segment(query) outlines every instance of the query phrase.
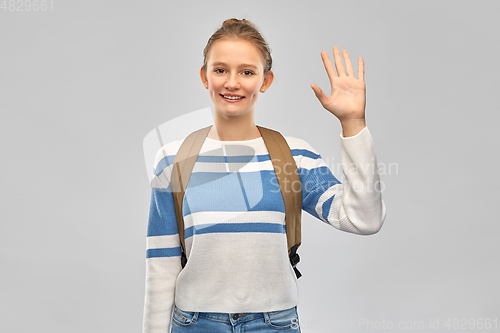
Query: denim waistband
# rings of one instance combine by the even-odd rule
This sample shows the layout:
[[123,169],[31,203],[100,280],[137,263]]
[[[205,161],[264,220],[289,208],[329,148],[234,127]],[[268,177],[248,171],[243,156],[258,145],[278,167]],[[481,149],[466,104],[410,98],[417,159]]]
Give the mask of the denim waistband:
[[256,319],[260,317],[264,317],[264,312],[256,313],[228,313],[206,312],[198,312],[198,316],[220,321],[236,323],[239,322]]
[[268,317],[268,314],[270,314],[278,312],[291,310],[296,308],[296,306],[288,309],[266,312],[261,312],[239,313],[230,313],[208,312],[198,312],[198,317],[203,317],[219,321],[230,323],[236,323],[256,319],[260,317]]

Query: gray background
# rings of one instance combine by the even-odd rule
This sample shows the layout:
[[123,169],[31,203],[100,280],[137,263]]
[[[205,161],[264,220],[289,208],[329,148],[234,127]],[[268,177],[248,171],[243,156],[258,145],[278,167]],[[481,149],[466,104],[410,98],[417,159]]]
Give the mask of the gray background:
[[[256,24],[272,48],[275,82],[257,104],[255,123],[307,140],[333,168],[339,164],[339,121],[321,106],[309,85],[314,82],[329,93],[329,82],[320,57],[321,50],[347,49],[352,59],[364,57],[367,92],[366,120],[374,138],[379,162],[387,168],[382,175],[388,214],[382,231],[369,237],[343,233],[303,212],[303,230],[299,313],[303,332],[383,331],[381,324],[404,322],[410,331],[448,331],[444,326],[448,318],[480,320],[499,318],[498,221],[498,174],[497,95],[499,86],[498,1],[215,1],[207,2],[117,1],[56,1],[46,12],[0,10],[0,94],[2,158],[0,253],[0,332],[140,332],[144,294],[146,232],[150,193],[142,146],[144,137],[157,126],[189,112],[213,106],[199,78],[203,49],[209,37],[227,17],[247,18]],[[364,320],[372,321],[372,327],[359,324]]]

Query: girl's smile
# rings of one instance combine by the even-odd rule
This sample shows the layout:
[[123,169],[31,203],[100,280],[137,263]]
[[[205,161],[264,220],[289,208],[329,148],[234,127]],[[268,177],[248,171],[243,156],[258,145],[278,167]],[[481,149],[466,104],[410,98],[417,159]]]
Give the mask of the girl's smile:
[[220,96],[224,98],[226,101],[234,103],[235,102],[241,101],[241,100],[246,97],[240,95],[234,94],[224,93],[226,94],[220,94]]

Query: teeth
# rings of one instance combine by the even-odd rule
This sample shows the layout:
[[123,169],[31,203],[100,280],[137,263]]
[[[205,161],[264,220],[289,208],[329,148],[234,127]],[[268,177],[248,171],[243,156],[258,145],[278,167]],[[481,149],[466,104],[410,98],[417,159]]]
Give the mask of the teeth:
[[240,99],[243,97],[232,96],[229,96],[223,95],[224,98],[233,100]]

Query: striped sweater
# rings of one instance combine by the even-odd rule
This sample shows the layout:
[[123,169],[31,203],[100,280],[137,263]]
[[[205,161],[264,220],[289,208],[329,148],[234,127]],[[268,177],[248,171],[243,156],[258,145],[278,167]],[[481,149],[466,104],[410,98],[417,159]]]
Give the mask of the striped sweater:
[[[186,311],[235,313],[240,312],[265,312],[287,309],[298,305],[298,287],[296,275],[289,261],[286,236],[284,202],[264,140],[260,138],[242,141],[222,141],[206,138],[194,166],[183,201],[183,209],[187,263],[183,270],[181,266],[181,250],[170,180],[173,161],[182,141],[172,142],[162,147],[156,156],[147,234],[146,271],[146,286],[143,333],[170,332],[173,304]],[[343,231],[365,235],[376,233],[381,227],[385,217],[385,206],[381,197],[374,143],[366,126],[361,132],[354,136],[345,138],[340,135],[342,168],[345,176],[343,184],[336,178],[319,154],[304,140],[289,136],[285,137],[297,165],[302,186],[302,209],[319,220]]]

